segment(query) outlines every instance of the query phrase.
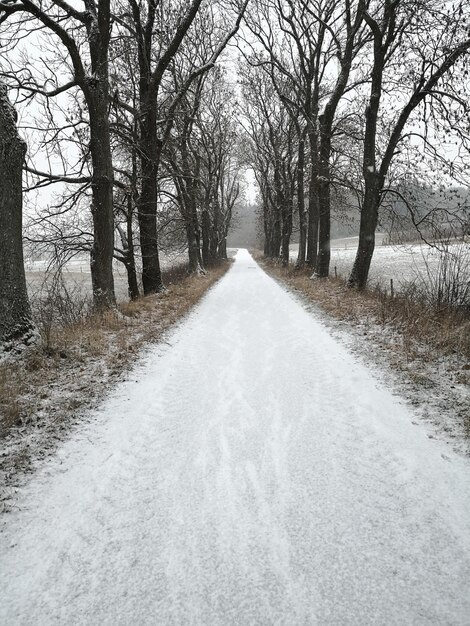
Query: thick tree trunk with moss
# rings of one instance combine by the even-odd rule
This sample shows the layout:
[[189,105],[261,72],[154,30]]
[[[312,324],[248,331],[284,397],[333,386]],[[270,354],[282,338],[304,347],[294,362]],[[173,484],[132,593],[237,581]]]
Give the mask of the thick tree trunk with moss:
[[30,306],[27,293],[24,266],[22,239],[22,168],[27,146],[18,135],[16,127],[16,114],[8,99],[6,88],[0,84],[0,350],[11,350],[20,344],[29,345],[35,341],[37,334],[32,319]]

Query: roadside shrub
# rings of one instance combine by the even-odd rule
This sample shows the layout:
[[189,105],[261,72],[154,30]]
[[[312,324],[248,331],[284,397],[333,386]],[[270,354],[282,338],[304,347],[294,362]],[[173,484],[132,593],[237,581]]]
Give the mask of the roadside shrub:
[[409,296],[437,310],[452,309],[470,313],[470,246],[464,242],[456,243],[446,242],[438,246],[438,254],[437,267],[430,263],[429,257],[425,257],[425,270],[415,270],[416,277],[408,289]]
[[91,298],[83,292],[78,284],[65,279],[61,271],[59,271],[46,277],[40,290],[32,296],[31,303],[34,320],[39,330],[46,351],[52,349],[54,330],[74,325],[83,320],[89,313],[91,309]]

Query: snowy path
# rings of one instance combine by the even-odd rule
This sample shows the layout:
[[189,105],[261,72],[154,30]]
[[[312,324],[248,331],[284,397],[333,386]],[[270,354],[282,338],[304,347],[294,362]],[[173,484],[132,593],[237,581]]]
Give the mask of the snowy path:
[[445,625],[470,624],[470,465],[411,423],[411,415],[286,292],[258,268],[246,251],[239,251],[235,265],[171,337],[171,347],[157,347],[107,401],[94,422],[68,442],[25,489],[0,538],[0,625],[202,625],[206,626],[253,625]]

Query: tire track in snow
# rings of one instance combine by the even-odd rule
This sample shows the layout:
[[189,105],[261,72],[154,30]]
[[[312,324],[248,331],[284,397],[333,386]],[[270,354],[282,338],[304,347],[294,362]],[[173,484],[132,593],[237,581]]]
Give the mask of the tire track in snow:
[[27,487],[0,538],[0,623],[47,625],[217,625],[470,624],[470,493],[469,464],[412,425],[411,415],[287,293],[257,267],[246,251],[240,251],[235,265],[172,336],[170,348],[156,347],[102,408],[94,422],[64,448]]

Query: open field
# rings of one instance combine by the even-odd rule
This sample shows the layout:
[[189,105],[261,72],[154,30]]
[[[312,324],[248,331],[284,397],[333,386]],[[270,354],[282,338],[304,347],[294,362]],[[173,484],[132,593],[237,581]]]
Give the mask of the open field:
[[[369,285],[373,287],[379,285],[384,289],[390,290],[390,281],[393,280],[395,291],[401,292],[413,281],[426,281],[437,272],[442,253],[441,251],[423,243],[399,245],[383,245],[384,235],[376,234],[376,246],[369,276]],[[353,265],[358,243],[358,237],[350,237],[331,241],[331,273],[336,268],[338,276],[347,277]],[[449,251],[467,259],[466,268],[462,276],[462,280],[470,281],[470,243],[456,243],[448,246]],[[298,245],[294,243],[291,247],[291,259],[295,261],[298,251]]]
[[[62,275],[67,288],[72,291],[76,298],[91,298],[92,294],[91,278],[89,257],[86,253],[76,256],[64,266]],[[32,299],[39,297],[47,290],[46,283],[54,273],[54,269],[48,267],[48,261],[43,260],[37,261],[26,260],[26,278],[29,292]],[[114,265],[114,276],[116,297],[119,302],[127,301],[128,297],[127,275],[123,264],[115,260]],[[172,254],[160,255],[161,270],[167,270],[172,267],[180,266],[187,262],[187,256],[185,252],[176,252]]]

